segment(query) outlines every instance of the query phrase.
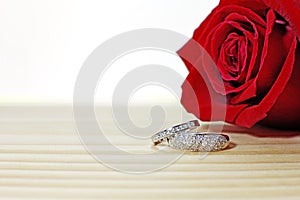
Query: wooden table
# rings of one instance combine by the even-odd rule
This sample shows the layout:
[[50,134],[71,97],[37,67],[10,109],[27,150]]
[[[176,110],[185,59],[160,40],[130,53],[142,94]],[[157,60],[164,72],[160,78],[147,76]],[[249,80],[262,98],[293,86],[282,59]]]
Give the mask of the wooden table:
[[[166,168],[156,172],[139,175],[118,172],[110,169],[98,162],[89,154],[81,143],[80,138],[76,131],[71,106],[16,106],[1,106],[0,112],[0,199],[157,199],[300,199],[300,132],[274,130],[258,127],[249,130],[228,125],[224,125],[224,132],[230,136],[232,143],[229,149],[219,152],[209,153],[204,159],[199,159],[200,153],[188,153],[184,155],[175,163]],[[138,150],[150,151],[152,147],[150,141],[136,142],[132,143],[116,135],[116,143]],[[205,124],[201,127],[205,129],[209,124]],[[169,124],[175,123],[170,119]],[[217,122],[214,126],[221,126]]]

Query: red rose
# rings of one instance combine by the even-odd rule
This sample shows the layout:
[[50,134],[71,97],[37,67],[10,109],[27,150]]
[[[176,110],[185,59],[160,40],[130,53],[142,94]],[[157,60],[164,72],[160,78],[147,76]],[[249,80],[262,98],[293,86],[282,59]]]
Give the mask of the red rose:
[[[287,129],[300,129],[300,103],[298,97],[300,97],[300,47],[299,43],[300,29],[300,0],[221,0],[220,3],[195,31],[192,39],[202,46],[211,57],[215,64],[208,65],[207,60],[194,52],[192,41],[188,42],[178,53],[183,59],[190,73],[183,85],[182,103],[188,111],[193,113],[202,120],[206,121],[213,120],[224,120],[220,118],[211,118],[213,106],[226,106],[226,112],[225,121],[250,128],[257,123]],[[198,65],[188,62],[186,56],[198,58]],[[220,83],[224,85],[225,90],[219,90]],[[226,103],[218,100],[226,96]],[[203,77],[203,73],[208,78],[208,84]],[[190,97],[195,91],[196,99]],[[202,72],[200,76],[198,70]],[[216,78],[219,75],[221,79]]]

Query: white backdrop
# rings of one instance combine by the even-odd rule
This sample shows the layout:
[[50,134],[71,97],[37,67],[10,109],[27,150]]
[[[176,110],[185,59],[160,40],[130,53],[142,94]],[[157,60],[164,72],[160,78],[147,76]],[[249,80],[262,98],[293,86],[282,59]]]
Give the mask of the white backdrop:
[[[215,0],[204,1],[200,0],[112,0],[108,1],[92,0],[0,0],[0,103],[71,103],[76,77],[84,61],[91,52],[104,41],[123,32],[141,28],[160,28],[172,30],[191,37],[194,30],[211,11],[219,1]],[[164,55],[157,55],[157,51],[145,53],[122,60],[116,66],[111,78],[107,79],[107,91],[113,87],[113,83],[108,81],[117,81],[124,71],[118,70],[118,66],[126,65],[148,64],[153,61],[157,63],[163,62],[185,76],[187,72],[180,59]],[[161,92],[161,97],[166,97],[159,88],[146,88],[146,92],[137,93],[137,97],[145,98]],[[101,99],[107,100],[108,93],[102,93]]]

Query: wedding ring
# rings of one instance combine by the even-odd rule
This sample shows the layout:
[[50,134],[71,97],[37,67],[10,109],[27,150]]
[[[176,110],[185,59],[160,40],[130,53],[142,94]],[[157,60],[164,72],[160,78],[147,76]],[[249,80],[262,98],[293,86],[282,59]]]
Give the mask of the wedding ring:
[[155,134],[151,137],[152,140],[154,145],[160,144],[161,142],[166,141],[167,138],[175,134],[183,131],[190,130],[200,125],[198,121],[199,120],[194,120],[174,126],[167,129],[159,132]]
[[196,152],[204,152],[219,151],[224,149],[229,145],[230,141],[229,136],[222,134],[217,134],[208,132],[196,133],[198,132],[191,133],[193,132],[179,132],[168,137],[168,142],[170,147],[179,150],[184,150]]

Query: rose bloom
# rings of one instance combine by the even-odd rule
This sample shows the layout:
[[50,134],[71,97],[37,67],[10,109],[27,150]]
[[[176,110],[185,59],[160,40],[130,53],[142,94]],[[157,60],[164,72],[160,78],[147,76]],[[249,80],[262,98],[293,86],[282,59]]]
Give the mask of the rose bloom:
[[[300,0],[221,0],[219,4],[195,31],[192,39],[202,46],[210,56],[214,64],[208,64],[207,59],[203,59],[202,55],[195,53],[192,41],[188,42],[178,53],[184,61],[189,71],[189,75],[182,86],[183,90],[181,102],[188,111],[193,113],[202,121],[221,120],[241,126],[251,127],[257,123],[277,128],[292,129],[300,129],[300,104],[299,100],[300,94],[300,48],[299,44],[300,26]],[[212,108],[224,105],[226,111],[225,118],[221,116],[212,118]],[[187,56],[199,61],[197,65],[188,61]],[[224,85],[224,90],[219,89],[220,84]],[[221,97],[225,97],[227,101],[220,101]],[[206,76],[208,81],[204,80]]]

